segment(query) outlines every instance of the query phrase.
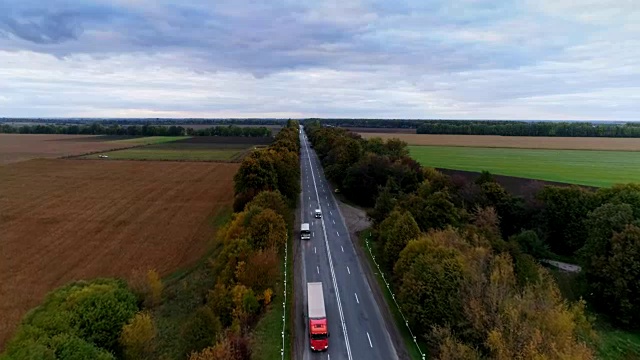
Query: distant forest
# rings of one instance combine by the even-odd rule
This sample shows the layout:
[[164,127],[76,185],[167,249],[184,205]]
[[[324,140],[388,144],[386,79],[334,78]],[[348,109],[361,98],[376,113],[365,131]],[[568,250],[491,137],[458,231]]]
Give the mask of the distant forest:
[[0,125],[0,133],[37,134],[61,134],[84,135],[117,135],[140,136],[223,136],[227,137],[231,136],[246,137],[268,137],[273,135],[271,129],[264,127],[241,127],[232,125],[222,126],[217,126],[199,129],[188,128],[173,125],[169,126],[157,125],[136,125],[122,126],[118,124],[113,124],[106,126],[99,123],[93,123],[90,125],[61,125],[47,124],[25,125],[17,126],[5,124]]
[[416,129],[417,134],[444,134],[469,135],[532,136],[583,137],[640,137],[640,123],[622,123],[560,122],[544,121],[536,122],[514,121],[440,120],[398,120],[376,119],[308,119],[312,121],[319,120],[321,124],[339,127],[384,128],[393,128]]

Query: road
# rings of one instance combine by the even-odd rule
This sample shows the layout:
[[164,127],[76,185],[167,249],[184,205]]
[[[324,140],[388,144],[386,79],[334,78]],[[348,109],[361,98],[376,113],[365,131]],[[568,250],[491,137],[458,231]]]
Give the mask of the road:
[[[389,360],[398,358],[390,337],[363,271],[336,200],[325,177],[318,158],[306,139],[303,132],[300,134],[301,148],[301,175],[302,181],[301,204],[301,222],[310,224],[312,234],[311,239],[302,241],[300,246],[303,277],[305,286],[307,282],[323,282],[325,301],[330,334],[328,351],[319,353],[311,352],[308,343],[308,328],[304,326],[305,349],[303,356],[303,360],[318,359],[336,360],[341,359]],[[314,218],[313,214],[316,208],[320,208],[323,215],[321,219]],[[299,315],[295,321],[303,321],[303,317]],[[306,307],[306,290],[304,290],[304,303]]]

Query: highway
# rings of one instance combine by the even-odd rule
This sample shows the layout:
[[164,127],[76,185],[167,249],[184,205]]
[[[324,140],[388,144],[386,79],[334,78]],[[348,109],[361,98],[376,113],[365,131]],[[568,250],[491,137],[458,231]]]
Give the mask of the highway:
[[[319,359],[357,359],[371,360],[376,359],[390,360],[398,358],[386,328],[378,306],[373,296],[350,238],[346,225],[334,196],[325,177],[319,160],[303,133],[300,134],[301,148],[301,175],[302,181],[301,204],[301,222],[310,224],[311,240],[296,240],[301,242],[303,282],[305,286],[304,295],[304,303],[306,307],[306,282],[323,282],[323,287],[330,335],[329,348],[326,352],[315,353],[310,350],[308,338],[308,324],[304,326],[305,334],[297,334],[305,338],[304,360]],[[321,219],[316,219],[313,214],[316,208],[320,208],[323,215]],[[303,321],[302,316],[298,316],[299,321]]]

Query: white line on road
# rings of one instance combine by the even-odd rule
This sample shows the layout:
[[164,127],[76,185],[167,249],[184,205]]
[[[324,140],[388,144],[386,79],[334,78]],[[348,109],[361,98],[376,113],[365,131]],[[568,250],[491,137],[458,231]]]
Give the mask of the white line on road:
[[335,225],[335,220],[332,219],[333,224]]
[[330,215],[332,215],[332,212],[330,210]]
[[351,274],[350,271],[349,267],[347,266],[348,273]]
[[[352,360],[353,358],[351,352],[345,319],[340,298],[339,289],[338,287],[332,260],[331,251],[329,246],[328,239],[326,232],[326,228],[324,222],[324,218],[321,218],[321,222],[324,236],[324,240],[327,253],[332,280],[333,285],[335,290],[335,295],[337,302],[340,320],[346,347],[348,360]],[[319,199],[319,196],[313,168],[311,168],[311,173],[317,198]],[[311,161],[309,158],[309,163],[311,166]],[[306,140],[305,145],[306,147]]]
[[317,272],[319,275],[319,267],[317,265]]
[[341,247],[342,252],[344,252],[344,250],[342,246]]
[[359,300],[357,295],[358,294],[354,293],[355,297],[357,303],[359,304]]
[[314,247],[314,253],[317,253],[317,249],[318,248]]
[[371,349],[373,347],[372,344],[370,337],[368,332],[367,331],[367,335]]
[[337,232],[339,231],[336,231],[338,237],[339,236],[341,235]]

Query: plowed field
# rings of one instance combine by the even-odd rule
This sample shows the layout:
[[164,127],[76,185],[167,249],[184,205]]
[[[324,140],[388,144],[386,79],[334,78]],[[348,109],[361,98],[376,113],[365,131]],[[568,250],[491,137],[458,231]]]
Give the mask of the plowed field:
[[232,163],[50,160],[42,159],[0,166],[0,349],[26,311],[39,304],[48,291],[72,280],[105,276],[130,276],[133,268],[155,268],[163,275],[195,262],[206,252],[214,231],[212,219],[232,203],[233,191],[232,178],[240,165]]

